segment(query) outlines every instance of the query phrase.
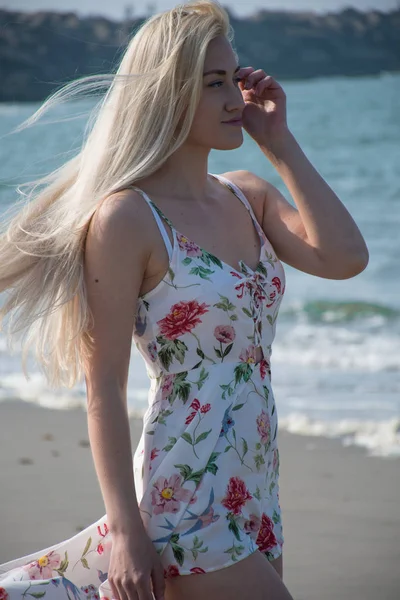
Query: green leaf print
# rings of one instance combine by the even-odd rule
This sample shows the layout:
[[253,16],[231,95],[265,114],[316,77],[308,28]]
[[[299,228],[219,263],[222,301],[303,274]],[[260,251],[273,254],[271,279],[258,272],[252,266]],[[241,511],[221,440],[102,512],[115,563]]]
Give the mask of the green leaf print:
[[273,325],[273,320],[271,316],[272,315],[267,315],[267,319],[270,325]]
[[184,550],[182,547],[178,546],[172,545],[172,550],[175,558],[179,565],[182,566],[184,562]]
[[188,465],[180,464],[175,464],[174,467],[178,468],[180,471],[181,476],[183,477],[183,481],[182,484],[186,482],[187,481],[193,481],[198,485],[205,471],[206,470],[202,470],[194,472],[193,472],[192,468]]
[[272,481],[270,485],[269,492],[271,496],[273,490],[275,486],[276,485],[274,481]]
[[242,436],[243,450],[242,458],[244,458],[245,455],[248,451],[248,445],[246,440]]
[[224,553],[230,554],[233,561],[237,561],[237,557],[241,555],[245,549],[243,545],[239,545],[235,546],[234,542],[232,546],[233,547],[227,548],[229,549],[224,550]]
[[172,414],[173,414],[173,410],[163,409],[151,423],[153,424],[153,423],[157,422],[164,425],[166,424],[166,420],[165,419]]
[[226,312],[230,312],[236,309],[235,305],[231,303],[228,297],[220,294],[217,294],[220,296],[221,300],[220,302],[214,304],[213,306],[218,308]]
[[192,445],[193,443],[191,436],[188,432],[184,432],[181,436],[182,438],[190,444]]
[[254,456],[254,458],[255,464],[258,472],[261,466],[261,465],[265,464],[265,461],[262,455],[260,454],[258,454]]
[[199,443],[201,441],[205,440],[208,436],[211,433],[212,429],[209,430],[205,432],[202,432],[196,439],[195,444]]
[[218,471],[218,467],[215,463],[218,457],[221,453],[219,452],[212,452],[212,453],[204,470],[204,472],[210,472],[215,475],[216,475],[217,471]]
[[45,597],[46,592],[31,592],[27,595],[29,595],[33,597],[38,599],[43,597],[44,595]]
[[205,358],[205,354],[204,353],[200,348],[196,348],[196,353],[203,359]]
[[175,274],[172,268],[170,266],[168,269],[168,274],[170,278],[171,282],[173,282],[175,277]]
[[266,399],[268,405],[269,394],[269,390],[267,386],[263,385],[264,395],[265,399]]
[[192,258],[188,257],[186,257],[183,261],[182,259],[182,264],[186,266],[187,266],[192,263]]
[[89,550],[90,547],[92,542],[92,538],[90,536],[89,539],[87,541],[86,545],[82,554],[82,556],[85,556]]
[[177,438],[169,436],[168,438],[170,443],[163,447],[162,450],[167,452],[171,450],[175,444],[177,440]]
[[276,439],[278,424],[276,424],[274,433],[272,441],[274,441]]
[[259,442],[257,442],[255,446],[256,449],[259,450],[261,449],[261,443]]
[[225,453],[231,449],[229,448],[233,447],[229,445],[225,447],[224,453]]
[[198,276],[203,279],[211,281],[211,278],[208,276],[212,274],[216,271],[209,269],[204,269],[206,268],[199,266],[197,266],[192,268],[189,272],[189,274]]
[[176,397],[180,398],[185,404],[188,399],[190,394],[191,385],[186,379],[188,372],[186,371],[176,375],[173,385],[173,391],[169,399],[170,404],[172,404]]
[[229,354],[233,346],[233,343],[230,344],[226,347],[224,352],[223,355],[224,358]]
[[268,276],[268,272],[263,262],[260,261],[257,266],[256,269],[256,271],[260,272],[265,276],[267,277]]
[[257,491],[253,492],[253,496],[260,501],[261,501],[261,493],[258,485],[256,486],[256,490]]
[[238,320],[238,318],[236,314],[233,314],[229,316],[230,320],[234,321]]
[[194,382],[197,386],[200,391],[201,388],[204,384],[206,380],[209,376],[209,373],[203,366],[202,369],[201,369],[198,381]]
[[250,318],[252,318],[252,314],[246,307],[242,307],[242,312],[248,316]]
[[86,559],[87,558],[82,557],[81,560],[81,564],[82,562],[83,567],[89,570],[90,570],[88,563]]
[[281,522],[281,519],[278,513],[274,510],[274,511],[272,519],[275,525],[276,524],[277,524]]
[[252,369],[250,365],[247,363],[241,363],[234,368],[235,380],[235,386],[240,383],[243,379],[246,383],[250,378],[252,373]]
[[238,541],[242,541],[240,535],[238,526],[235,517],[232,513],[229,512],[226,517],[229,522],[228,528],[235,536]]
[[216,353],[217,357],[222,359],[223,356],[220,350],[219,349],[214,347],[215,355]]
[[232,411],[236,411],[241,409],[244,405],[244,403],[240,404],[239,404],[233,407],[232,410]]
[[226,400],[226,393],[228,393],[228,396],[231,396],[233,392],[233,390],[230,385],[231,384],[224,385],[226,384],[220,384],[221,389],[223,389],[222,399]]
[[68,556],[67,552],[65,552],[65,556],[61,563],[60,564],[59,568],[57,569],[56,570],[60,576],[63,576],[68,567],[69,563]]

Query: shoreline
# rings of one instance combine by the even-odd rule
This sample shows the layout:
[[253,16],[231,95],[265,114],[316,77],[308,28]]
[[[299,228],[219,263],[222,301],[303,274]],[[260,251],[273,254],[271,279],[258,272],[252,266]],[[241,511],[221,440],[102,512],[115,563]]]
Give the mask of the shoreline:
[[[278,430],[281,461],[280,494],[285,541],[284,550],[284,580],[296,600],[333,600],[339,598],[355,600],[394,600],[398,598],[400,583],[398,571],[400,528],[400,458],[368,456],[366,449],[355,446],[344,447],[339,439],[299,435]],[[14,400],[0,402],[0,465],[2,476],[0,491],[0,563],[35,552],[71,537],[101,517],[105,511],[88,441],[86,413],[83,409],[56,410]],[[142,419],[130,418],[132,451],[138,443],[142,427]]]

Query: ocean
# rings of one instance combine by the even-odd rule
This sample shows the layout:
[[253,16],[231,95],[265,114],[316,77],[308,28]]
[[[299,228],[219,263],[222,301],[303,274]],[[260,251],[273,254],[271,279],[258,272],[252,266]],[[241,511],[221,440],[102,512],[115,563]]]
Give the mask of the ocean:
[[[278,410],[280,428],[294,433],[340,438],[344,445],[356,444],[365,448],[369,454],[387,458],[400,455],[400,180],[399,155],[400,127],[400,74],[383,73],[375,77],[351,78],[322,78],[318,80],[281,82],[287,96],[289,127],[312,163],[336,193],[354,218],[366,240],[370,254],[368,268],[354,279],[336,281],[319,278],[297,270],[285,264],[287,287],[280,311],[272,354],[272,382]],[[55,108],[33,127],[15,135],[5,135],[35,111],[39,104],[0,104],[0,216],[16,199],[16,186],[45,174],[66,160],[79,145],[86,120],[85,116],[93,101],[84,100]],[[20,352],[8,352],[4,333],[0,333],[0,400],[20,399],[56,409],[66,409],[87,404],[84,381],[72,389],[51,390],[46,385],[43,375],[33,361],[29,362],[30,381],[22,373]],[[222,173],[229,170],[248,169],[276,185],[289,201],[294,202],[279,176],[253,140],[246,133],[244,143],[239,149],[227,152],[211,151],[208,172]],[[128,388],[129,409],[132,415],[143,415],[146,409],[149,385],[143,361],[133,343]],[[4,300],[4,292],[0,297],[0,306]]]

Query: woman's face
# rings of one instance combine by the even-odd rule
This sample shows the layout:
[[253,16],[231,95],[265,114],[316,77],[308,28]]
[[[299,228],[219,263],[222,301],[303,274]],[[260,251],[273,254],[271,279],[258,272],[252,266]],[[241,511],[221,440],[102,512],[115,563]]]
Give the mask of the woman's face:
[[234,119],[240,119],[245,105],[239,85],[237,61],[229,41],[223,36],[219,36],[211,41],[208,47],[205,61],[202,94],[187,141],[191,144],[211,149],[228,150],[238,148],[243,142],[243,134],[241,125],[231,125],[224,122]]

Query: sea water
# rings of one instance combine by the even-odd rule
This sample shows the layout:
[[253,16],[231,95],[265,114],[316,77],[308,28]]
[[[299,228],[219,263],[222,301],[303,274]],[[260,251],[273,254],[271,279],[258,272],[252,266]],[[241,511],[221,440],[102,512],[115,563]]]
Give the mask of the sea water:
[[[371,255],[367,269],[355,278],[336,281],[312,276],[286,265],[287,288],[278,319],[272,357],[272,382],[282,429],[304,434],[340,437],[344,444],[356,444],[366,447],[369,453],[388,457],[400,454],[400,181],[399,154],[400,128],[400,75],[383,74],[375,77],[355,78],[331,78],[294,82],[281,82],[287,96],[289,126],[310,161],[335,192],[352,215],[366,240]],[[61,106],[47,114],[39,124],[18,134],[0,138],[0,214],[16,200],[15,186],[45,174],[65,161],[79,147],[88,112],[94,101],[85,100]],[[87,404],[84,382],[71,389],[50,390],[40,371],[31,360],[29,370],[31,378],[28,382],[22,373],[20,352],[9,354],[4,334],[0,333],[0,399],[21,399],[56,409],[64,409]],[[240,169],[247,169],[268,180],[280,190],[291,203],[295,204],[283,181],[252,139],[247,134],[240,149],[230,151],[211,151],[208,171],[218,173]],[[147,407],[149,384],[142,359],[133,344],[129,375],[128,400],[131,414],[142,415]],[[36,110],[39,104],[0,104],[0,136],[4,136]],[[331,225],[340,232],[339,222]],[[0,305],[4,300],[4,292],[0,297]]]

